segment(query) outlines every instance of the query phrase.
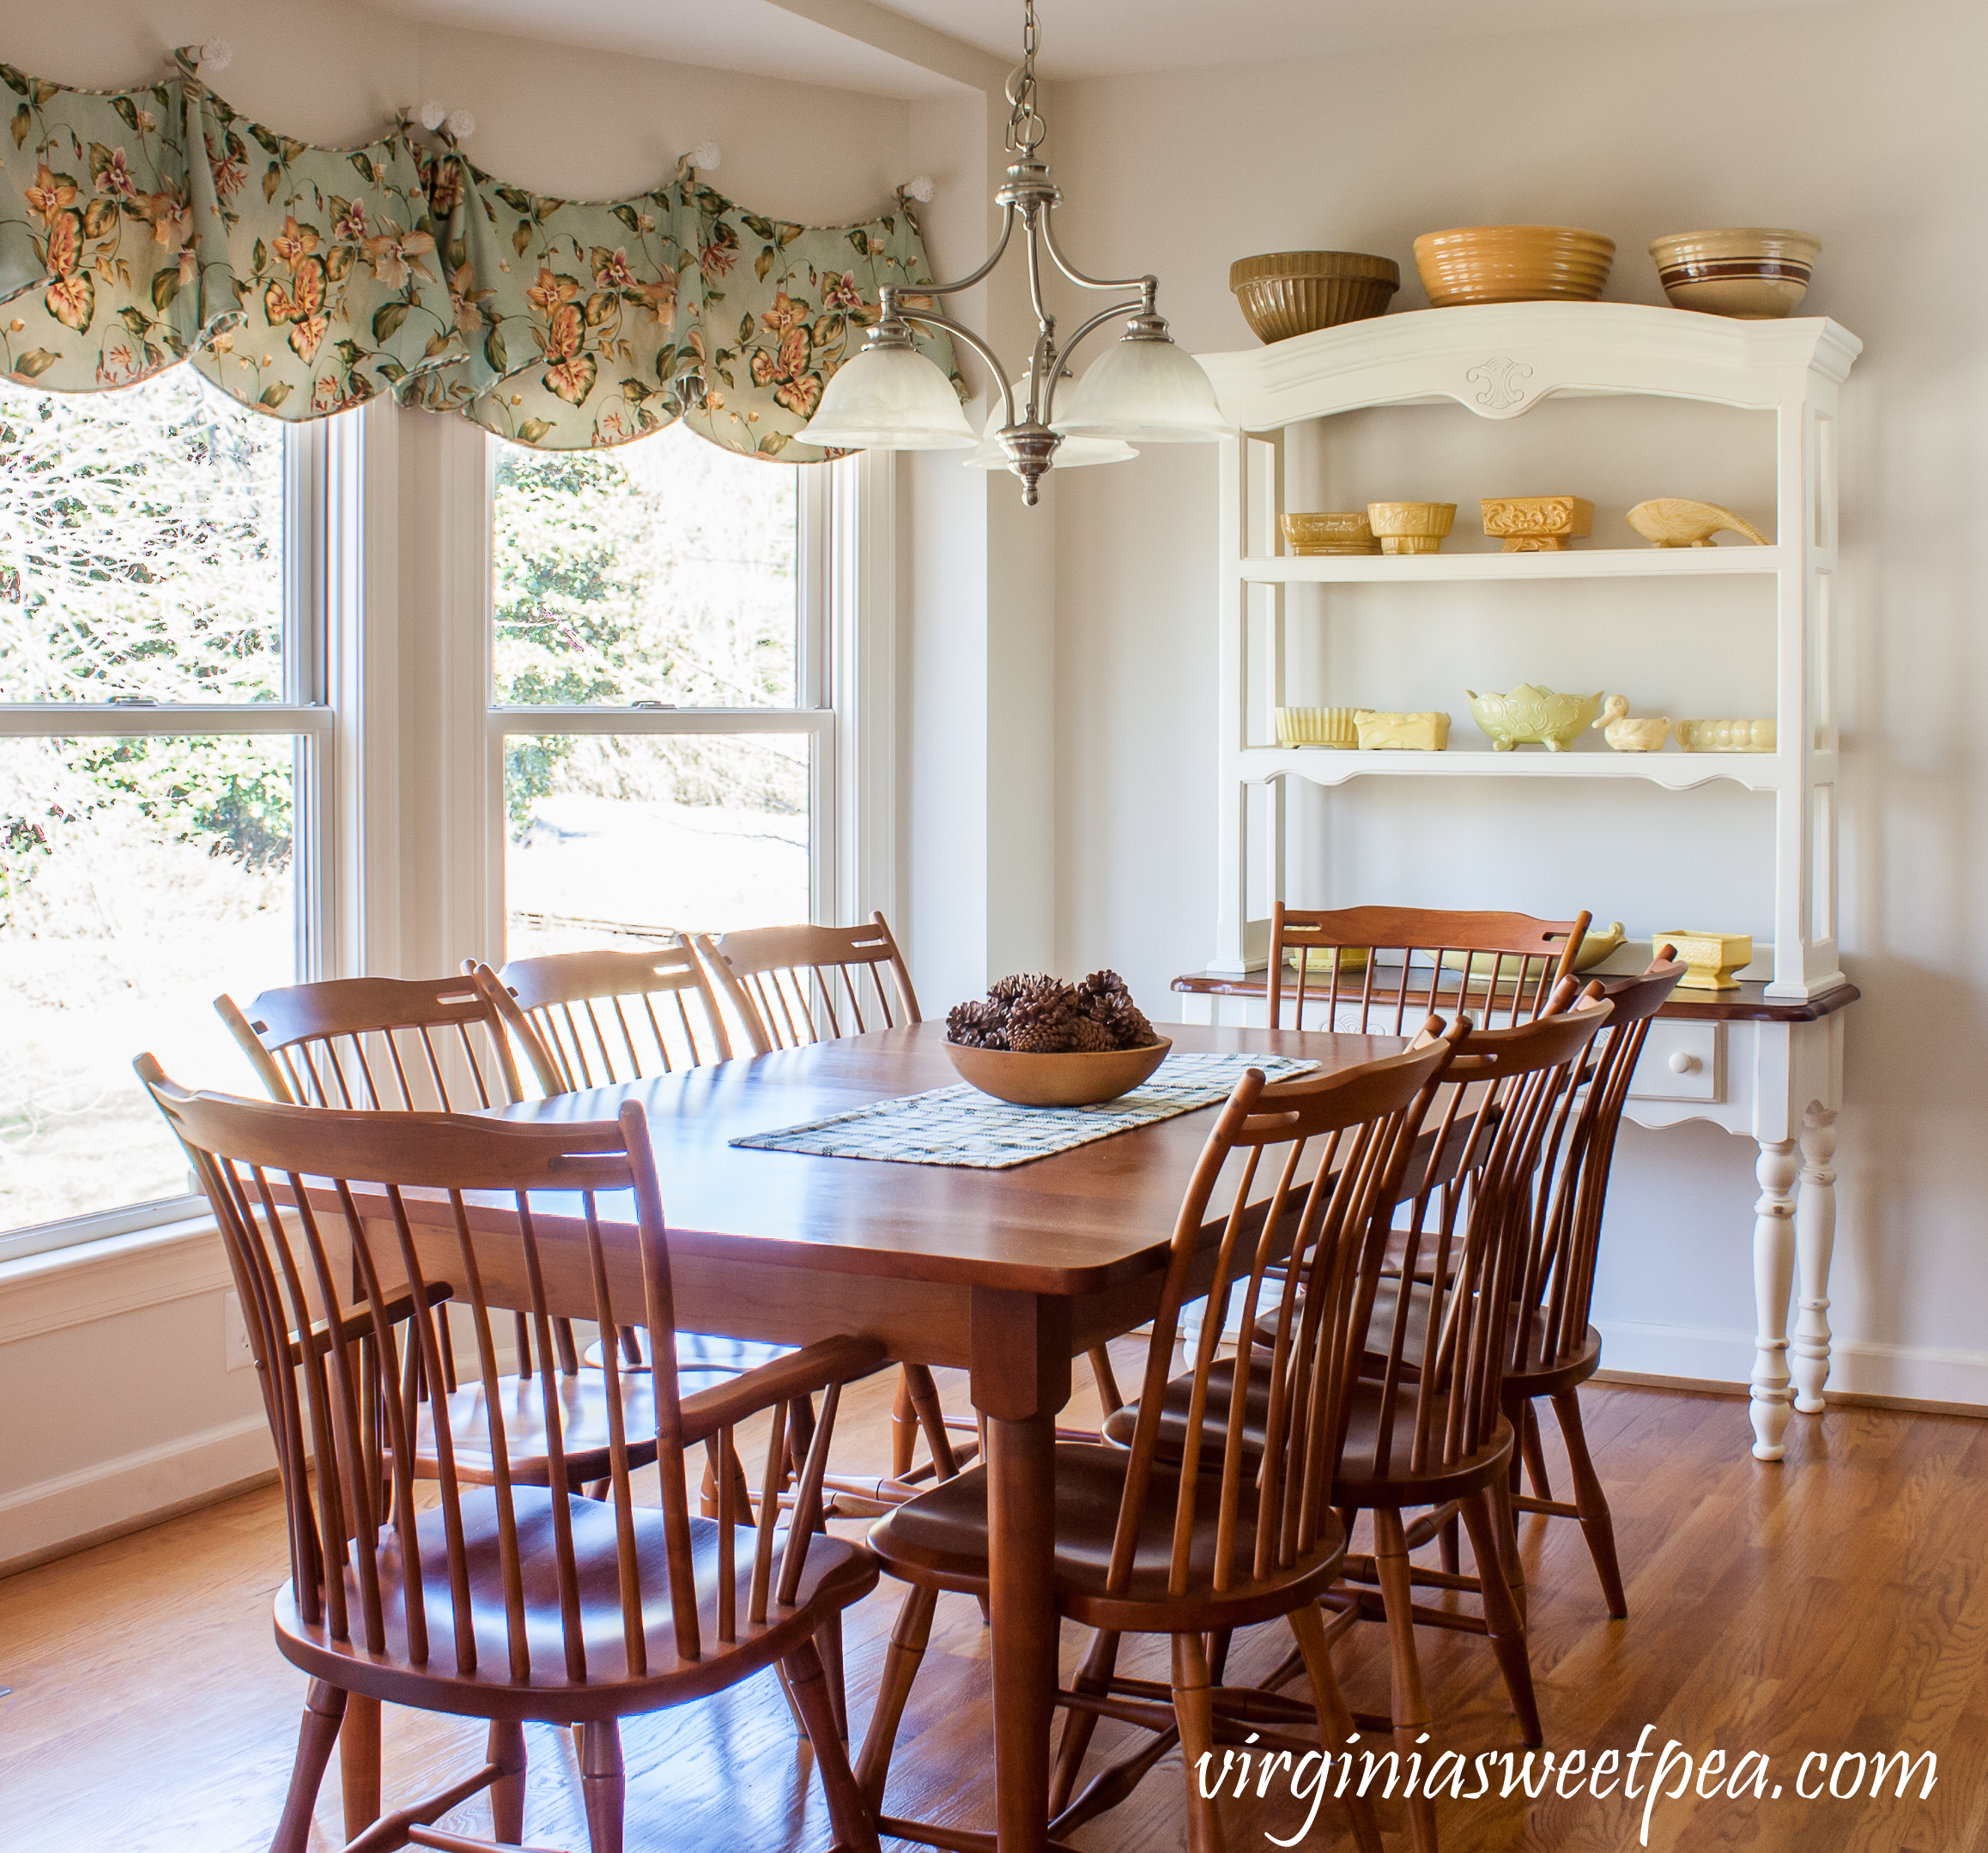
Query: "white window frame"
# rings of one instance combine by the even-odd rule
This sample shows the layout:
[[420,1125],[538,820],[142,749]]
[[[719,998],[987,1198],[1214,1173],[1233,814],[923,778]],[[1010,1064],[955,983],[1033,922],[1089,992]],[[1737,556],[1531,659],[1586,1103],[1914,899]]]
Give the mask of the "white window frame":
[[[330,434],[323,420],[284,427],[284,568],[285,687],[282,701],[232,704],[0,702],[0,739],[288,735],[300,742],[292,808],[296,887],[297,968],[301,980],[329,974],[333,960],[333,712],[326,704]],[[0,1232],[0,1263],[180,1222],[208,1214],[203,1196],[190,1191]]]
[[860,921],[874,908],[895,914],[895,616],[894,468],[886,453],[867,453],[799,470],[797,698],[795,706],[504,705],[494,700],[490,651],[495,613],[488,551],[494,522],[495,472],[500,439],[487,440],[483,522],[486,596],[481,632],[487,734],[483,784],[489,957],[500,958],[507,936],[502,757],[506,739],[566,735],[804,735],[809,741],[809,915],[818,923]]

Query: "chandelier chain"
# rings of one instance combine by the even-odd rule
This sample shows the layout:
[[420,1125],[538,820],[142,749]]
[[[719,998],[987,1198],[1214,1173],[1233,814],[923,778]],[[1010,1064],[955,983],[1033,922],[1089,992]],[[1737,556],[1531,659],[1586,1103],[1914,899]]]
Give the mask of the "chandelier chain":
[[1033,0],[1024,0],[1023,59],[1010,75],[1005,90],[1012,109],[1005,142],[1009,153],[1028,155],[1040,145],[1046,133],[1046,124],[1037,112],[1034,60],[1039,38]]

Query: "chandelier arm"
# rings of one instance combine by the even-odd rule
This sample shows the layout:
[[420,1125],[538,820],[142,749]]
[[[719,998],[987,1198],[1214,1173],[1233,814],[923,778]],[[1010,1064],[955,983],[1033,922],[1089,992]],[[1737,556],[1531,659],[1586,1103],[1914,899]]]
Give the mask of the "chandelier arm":
[[953,337],[965,341],[986,363],[1003,397],[1003,426],[1011,426],[1015,423],[1013,394],[1000,359],[989,344],[962,324],[934,312],[898,306],[894,312],[901,320],[942,330]]
[[1002,229],[997,241],[985,261],[972,273],[958,280],[944,283],[908,283],[891,288],[931,296],[941,296],[957,293],[973,287],[991,274],[999,263],[1009,244],[1015,220],[1015,208],[1013,201],[1003,203]]
[[1082,288],[1099,289],[1138,288],[1149,294],[1156,291],[1157,279],[1155,275],[1118,279],[1099,279],[1089,276],[1077,270],[1064,256],[1058,244],[1053,229],[1052,210],[1045,209],[1041,215],[1041,235],[1043,243],[1058,268],[1069,280]]
[[1142,300],[1119,303],[1109,306],[1082,324],[1063,348],[1057,365],[1052,368],[1041,415],[1044,423],[1052,423],[1055,397],[1065,366],[1076,348],[1091,333],[1112,318],[1138,312],[1142,306]]

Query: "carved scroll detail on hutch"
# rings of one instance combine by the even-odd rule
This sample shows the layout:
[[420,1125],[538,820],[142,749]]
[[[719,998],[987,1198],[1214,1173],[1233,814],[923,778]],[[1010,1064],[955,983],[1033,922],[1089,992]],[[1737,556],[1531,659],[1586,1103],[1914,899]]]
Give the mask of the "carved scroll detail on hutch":
[[1524,404],[1528,396],[1524,383],[1533,376],[1531,365],[1508,357],[1493,356],[1469,370],[1465,380],[1482,388],[1473,396],[1473,405],[1492,414],[1508,413]]

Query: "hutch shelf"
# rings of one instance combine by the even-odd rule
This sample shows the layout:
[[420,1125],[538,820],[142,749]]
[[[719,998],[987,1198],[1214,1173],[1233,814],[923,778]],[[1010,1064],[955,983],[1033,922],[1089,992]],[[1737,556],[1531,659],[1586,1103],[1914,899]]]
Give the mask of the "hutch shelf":
[[[1820,1411],[1829,1366],[1827,1281],[1834,1220],[1834,1124],[1841,1092],[1843,1008],[1858,996],[1838,962],[1833,589],[1837,562],[1837,394],[1862,343],[1827,318],[1753,323],[1632,304],[1541,302],[1405,312],[1300,336],[1252,351],[1201,356],[1237,434],[1223,445],[1220,535],[1218,896],[1215,953],[1207,971],[1176,981],[1187,1021],[1261,1021],[1270,898],[1282,898],[1288,782],[1333,786],[1373,778],[1646,782],[1678,792],[1724,779],[1773,797],[1772,949],[1756,935],[1756,960],[1770,974],[1726,994],[1682,993],[1646,1049],[1629,1112],[1651,1128],[1706,1119],[1758,1143],[1754,1236],[1756,1334],[1751,1384],[1755,1456],[1777,1461],[1791,1408]],[[1652,578],[1692,582],[1739,577],[1770,582],[1776,751],[1766,754],[1341,751],[1271,747],[1252,736],[1252,674],[1282,703],[1288,588],[1373,584],[1454,586]],[[1371,409],[1453,402],[1487,421],[1516,420],[1554,396],[1659,396],[1772,415],[1774,543],[1674,549],[1579,542],[1566,551],[1291,558],[1282,547],[1287,433],[1295,427]],[[1712,1355],[1680,1355],[1650,1327],[1605,1329],[1614,1368],[1659,1378],[1725,1377]],[[1268,865],[1252,869],[1252,790],[1269,801]],[[1267,602],[1270,645],[1252,653],[1251,601]],[[1602,971],[1639,969],[1647,942],[1624,947]],[[1798,1256],[1801,1282],[1790,1377],[1789,1303]],[[1335,905],[1386,897],[1343,894]]]

